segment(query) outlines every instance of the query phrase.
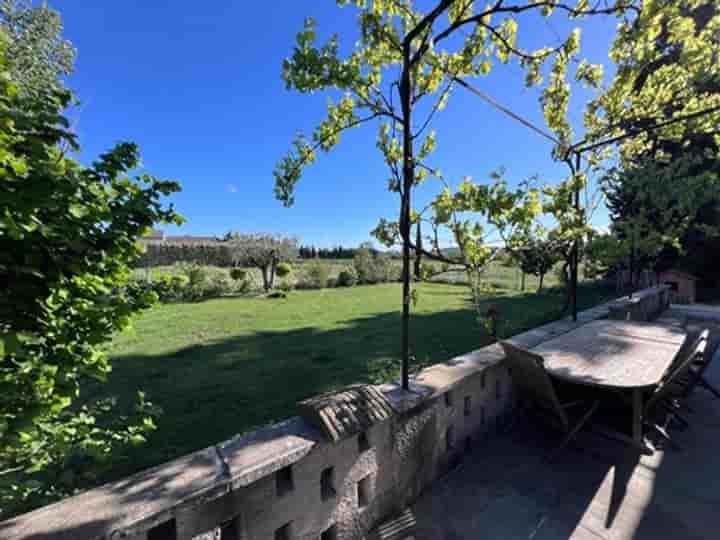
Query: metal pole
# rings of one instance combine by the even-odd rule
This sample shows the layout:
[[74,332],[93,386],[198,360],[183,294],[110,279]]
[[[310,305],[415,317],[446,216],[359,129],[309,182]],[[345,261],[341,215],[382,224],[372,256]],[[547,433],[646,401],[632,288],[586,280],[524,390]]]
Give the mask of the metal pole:
[[[573,321],[577,321],[578,308],[577,304],[578,284],[579,256],[579,239],[576,237],[573,248],[572,261],[571,292],[571,296]],[[579,216],[580,210],[580,193],[577,185],[574,194],[574,207]],[[575,154],[576,158],[575,169],[574,174],[579,174],[580,168],[580,161],[581,155],[579,152]]]

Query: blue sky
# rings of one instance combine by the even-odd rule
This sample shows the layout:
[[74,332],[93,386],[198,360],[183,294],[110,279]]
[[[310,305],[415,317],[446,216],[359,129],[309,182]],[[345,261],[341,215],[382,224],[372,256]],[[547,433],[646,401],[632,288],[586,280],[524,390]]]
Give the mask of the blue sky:
[[[139,0],[50,0],[50,5],[64,15],[66,37],[79,49],[76,70],[68,82],[82,103],[71,115],[83,147],[80,159],[86,163],[118,141],[131,140],[141,145],[145,169],[156,176],[179,180],[184,190],[171,198],[188,222],[179,230],[188,234],[222,234],[228,230],[292,234],[318,246],[355,245],[367,238],[380,217],[392,218],[398,211],[397,196],[386,191],[387,172],[375,146],[376,128],[362,128],[344,136],[341,145],[308,169],[297,190],[296,205],[288,210],[274,198],[272,170],[298,130],[309,131],[324,115],[326,96],[287,92],[280,77],[282,60],[291,53],[295,35],[306,16],[316,17],[321,39],[336,31],[345,50],[356,40],[355,9],[338,9],[333,0],[262,2]],[[538,173],[545,182],[558,181],[565,173],[565,167],[551,162],[550,143],[498,113],[477,98],[457,88],[446,110],[437,118],[438,148],[431,161],[454,183],[469,175],[479,182],[486,179],[489,172],[503,165],[512,183]],[[524,88],[521,71],[515,66],[497,66],[490,76],[474,82],[480,88],[538,125],[544,125],[538,102],[538,90]],[[592,61],[608,64],[607,52],[617,21],[612,18],[597,18],[583,25],[583,54]],[[529,17],[520,26],[520,43],[529,46],[552,45],[574,25],[559,16],[549,22]],[[582,97],[589,95],[579,90],[572,108],[572,119],[579,126],[582,116]],[[418,202],[426,202],[439,186],[431,183],[418,192]],[[602,210],[594,218],[599,226],[607,221]]]

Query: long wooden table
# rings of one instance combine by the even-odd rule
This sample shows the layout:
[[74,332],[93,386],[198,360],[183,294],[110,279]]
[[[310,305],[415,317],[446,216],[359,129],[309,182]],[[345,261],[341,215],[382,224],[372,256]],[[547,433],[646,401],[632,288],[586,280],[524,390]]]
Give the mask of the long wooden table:
[[551,376],[573,383],[608,389],[618,392],[627,392],[631,394],[633,415],[632,424],[632,441],[638,448],[645,449],[642,432],[644,403],[643,398],[644,392],[658,385],[684,342],[687,335],[683,329],[652,323],[604,320],[598,320],[543,343],[531,350],[545,359],[545,368]]

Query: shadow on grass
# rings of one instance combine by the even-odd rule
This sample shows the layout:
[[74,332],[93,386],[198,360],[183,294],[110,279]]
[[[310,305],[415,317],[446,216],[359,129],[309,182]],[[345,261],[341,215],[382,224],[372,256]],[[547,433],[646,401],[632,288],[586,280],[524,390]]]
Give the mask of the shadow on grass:
[[[136,390],[142,389],[150,400],[164,409],[157,428],[146,445],[123,458],[106,481],[168,460],[295,414],[297,401],[357,382],[380,382],[395,379],[399,371],[400,317],[398,311],[346,320],[338,329],[322,330],[309,326],[285,331],[264,331],[200,343],[164,355],[135,354],[115,357],[108,383],[90,388],[87,399],[116,395],[121,403],[131,403]],[[411,325],[415,370],[429,364],[440,362],[486,345],[491,339],[477,322],[476,314],[469,301],[464,309],[413,315]],[[487,301],[498,306],[507,323],[500,329],[503,335],[514,334],[556,318],[563,299],[562,292],[551,290],[539,295],[495,296]],[[586,305],[597,303],[607,291],[596,286],[583,289],[581,298]]]

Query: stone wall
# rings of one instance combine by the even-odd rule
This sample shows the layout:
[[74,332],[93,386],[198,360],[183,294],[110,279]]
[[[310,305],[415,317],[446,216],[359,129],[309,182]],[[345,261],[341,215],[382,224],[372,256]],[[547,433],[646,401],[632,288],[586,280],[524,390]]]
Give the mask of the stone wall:
[[650,321],[670,306],[670,285],[661,285],[654,287],[635,292],[629,297],[619,299],[609,304],[610,313],[609,318],[617,320]]
[[[371,424],[366,430],[333,443],[308,419],[296,416],[273,426],[227,441],[133,476],[0,523],[0,539],[28,540],[161,539],[344,540],[359,539],[384,519],[397,514],[420,495],[427,486],[461,461],[466,451],[482,451],[484,440],[503,431],[510,421],[515,400],[511,377],[499,345],[491,345],[424,370],[414,377],[409,392],[392,383],[378,387],[392,407],[390,418]],[[520,346],[531,347],[595,319],[607,317],[611,309],[609,303],[580,313],[578,321],[561,320],[515,336],[509,340]]]

